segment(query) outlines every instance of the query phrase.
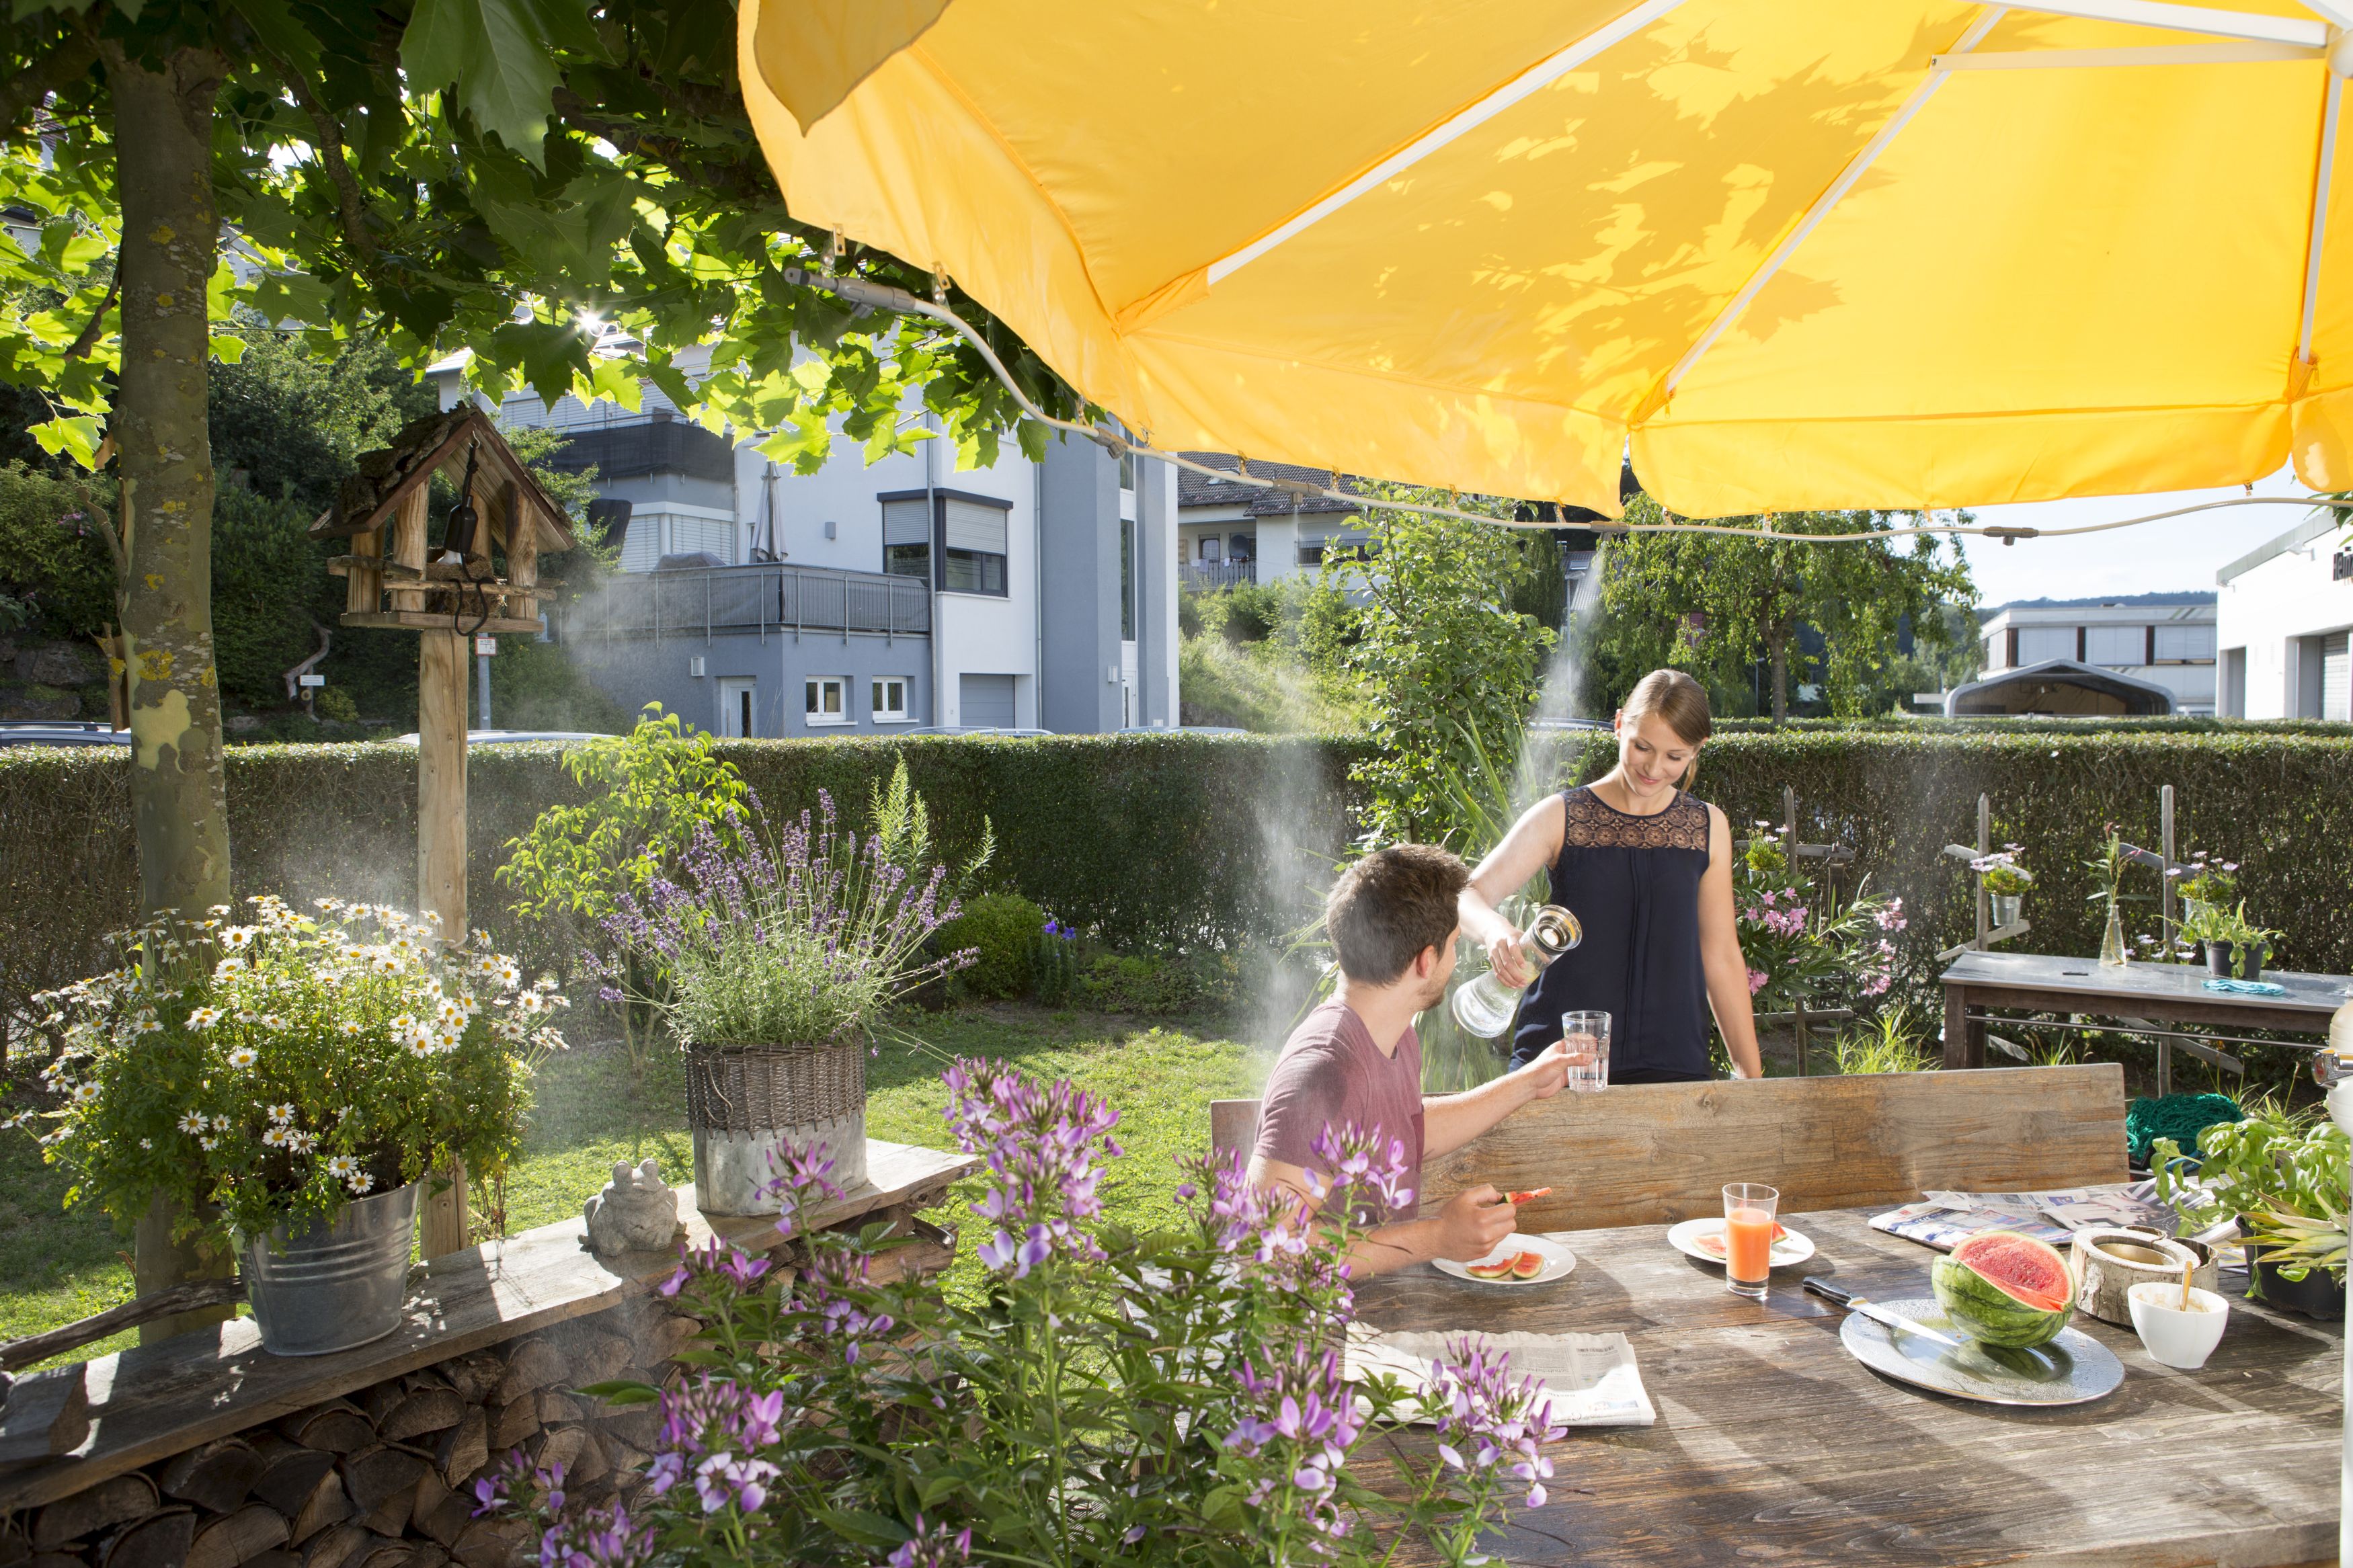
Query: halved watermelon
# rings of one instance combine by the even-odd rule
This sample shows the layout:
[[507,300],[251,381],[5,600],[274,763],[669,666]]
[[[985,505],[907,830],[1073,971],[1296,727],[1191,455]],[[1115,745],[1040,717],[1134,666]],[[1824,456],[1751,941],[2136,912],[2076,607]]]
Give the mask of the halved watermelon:
[[1541,1254],[1532,1251],[1522,1251],[1513,1261],[1511,1272],[1514,1278],[1522,1279],[1533,1279],[1543,1273],[1546,1265],[1546,1259]]
[[1553,1190],[1549,1185],[1539,1189],[1509,1192],[1506,1195],[1506,1200],[1514,1205],[1533,1201],[1549,1194]]
[[2047,1244],[2013,1232],[1990,1230],[1970,1237],[1932,1264],[1930,1283],[1938,1304],[1957,1329],[1984,1344],[2006,1348],[2033,1348],[2054,1339],[2072,1318],[2073,1280],[2064,1258]]

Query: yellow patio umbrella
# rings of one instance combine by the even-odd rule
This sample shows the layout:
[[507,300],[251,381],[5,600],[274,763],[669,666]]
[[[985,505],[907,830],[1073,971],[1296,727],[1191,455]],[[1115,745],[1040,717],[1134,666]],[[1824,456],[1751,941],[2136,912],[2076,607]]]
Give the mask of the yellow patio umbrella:
[[2353,226],[2335,170],[2353,0],[2063,0],[2009,7],[1916,0],[747,0],[740,8],[744,92],[793,213],[955,279],[1082,391],[1161,448],[1194,447],[1615,511],[1621,455],[1667,506],[1696,517],[1813,507],[1968,505],[2253,481],[2288,462],[2315,489],[2353,485]]

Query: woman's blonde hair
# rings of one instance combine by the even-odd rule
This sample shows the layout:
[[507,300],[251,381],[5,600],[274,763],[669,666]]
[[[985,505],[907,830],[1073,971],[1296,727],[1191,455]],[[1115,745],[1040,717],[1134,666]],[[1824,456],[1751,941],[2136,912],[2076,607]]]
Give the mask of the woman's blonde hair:
[[1662,668],[1651,672],[1639,680],[1620,706],[1620,718],[1630,721],[1655,713],[1688,745],[1698,746],[1712,734],[1712,715],[1707,695],[1699,683],[1685,672]]

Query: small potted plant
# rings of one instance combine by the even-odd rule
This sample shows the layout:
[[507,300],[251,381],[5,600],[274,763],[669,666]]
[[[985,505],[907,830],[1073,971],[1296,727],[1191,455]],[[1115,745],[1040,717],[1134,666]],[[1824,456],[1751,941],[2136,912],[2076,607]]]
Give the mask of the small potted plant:
[[788,823],[771,837],[732,810],[719,828],[699,825],[675,879],[657,879],[641,893],[622,893],[602,925],[610,951],[592,958],[613,1001],[636,976],[653,975],[660,989],[628,998],[654,1007],[687,1054],[688,1109],[699,1207],[719,1215],[777,1214],[776,1163],[791,1150],[823,1148],[840,1186],[853,1188],[865,1178],[865,1068],[871,1030],[890,1005],[976,956],[968,950],[924,961],[925,942],[958,911],[942,894],[945,866],[919,874],[892,862],[887,838],[840,832],[830,795],[819,791],[819,812]]
[[2236,901],[2238,862],[2212,860],[2206,851],[2198,851],[2189,863],[2170,868],[2166,875],[2176,881],[2176,890],[2183,901],[2185,922],[2195,919],[2203,911],[2226,907]]
[[1970,868],[1978,874],[1991,903],[1992,925],[1998,929],[2014,924],[2019,921],[2021,900],[2035,879],[2018,859],[2022,846],[2010,843],[2000,851],[1971,859]]
[[2244,903],[2242,900],[2234,909],[2211,905],[2202,910],[2193,928],[2204,942],[2209,971],[2216,978],[2232,977],[2248,981],[2260,980],[2264,962],[2271,956],[2274,942],[2283,932],[2255,926],[2246,917]]
[[2253,1276],[2250,1293],[2279,1307],[2327,1321],[2345,1317],[2348,1144],[2347,1134],[2325,1115],[2284,1112],[2274,1105],[2257,1105],[2241,1121],[2212,1124],[2199,1134],[2195,1155],[2185,1155],[2174,1140],[2159,1138],[2151,1146],[2159,1199],[2179,1209],[2189,1226],[2203,1228],[2235,1216],[2245,1242]]
[[520,1147],[530,1070],[563,1040],[549,1020],[564,1001],[549,982],[524,987],[518,966],[479,936],[460,945],[441,943],[435,925],[389,909],[321,900],[315,920],[262,896],[252,924],[230,925],[225,905],[201,922],[166,917],[115,938],[121,967],[47,995],[56,1049],[43,1075],[48,1104],[16,1112],[7,1122],[36,1129],[47,1160],[76,1176],[76,1196],[130,1224],[160,1194],[185,1217],[183,1234],[235,1248],[265,1348],[278,1354],[319,1354],[367,1342],[398,1328],[421,1179],[456,1159],[478,1174],[495,1175]]

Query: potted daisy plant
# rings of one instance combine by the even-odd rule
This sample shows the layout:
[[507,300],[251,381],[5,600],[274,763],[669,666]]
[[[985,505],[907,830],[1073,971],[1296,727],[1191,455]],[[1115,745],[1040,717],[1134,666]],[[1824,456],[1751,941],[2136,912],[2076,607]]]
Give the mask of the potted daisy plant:
[[263,896],[248,923],[231,923],[225,906],[200,921],[166,917],[115,937],[116,968],[44,996],[49,1050],[41,1085],[5,1121],[34,1131],[47,1159],[76,1177],[70,1201],[100,1206],[126,1226],[158,1194],[172,1201],[186,1233],[236,1252],[265,1347],[282,1355],[323,1353],[375,1340],[398,1327],[420,1184],[428,1171],[462,1158],[469,1169],[495,1176],[519,1148],[532,1069],[563,1041],[551,1018],[564,1002],[549,981],[525,986],[518,965],[479,933],[461,942],[442,942],[435,923],[387,908],[320,900],[315,917]]

